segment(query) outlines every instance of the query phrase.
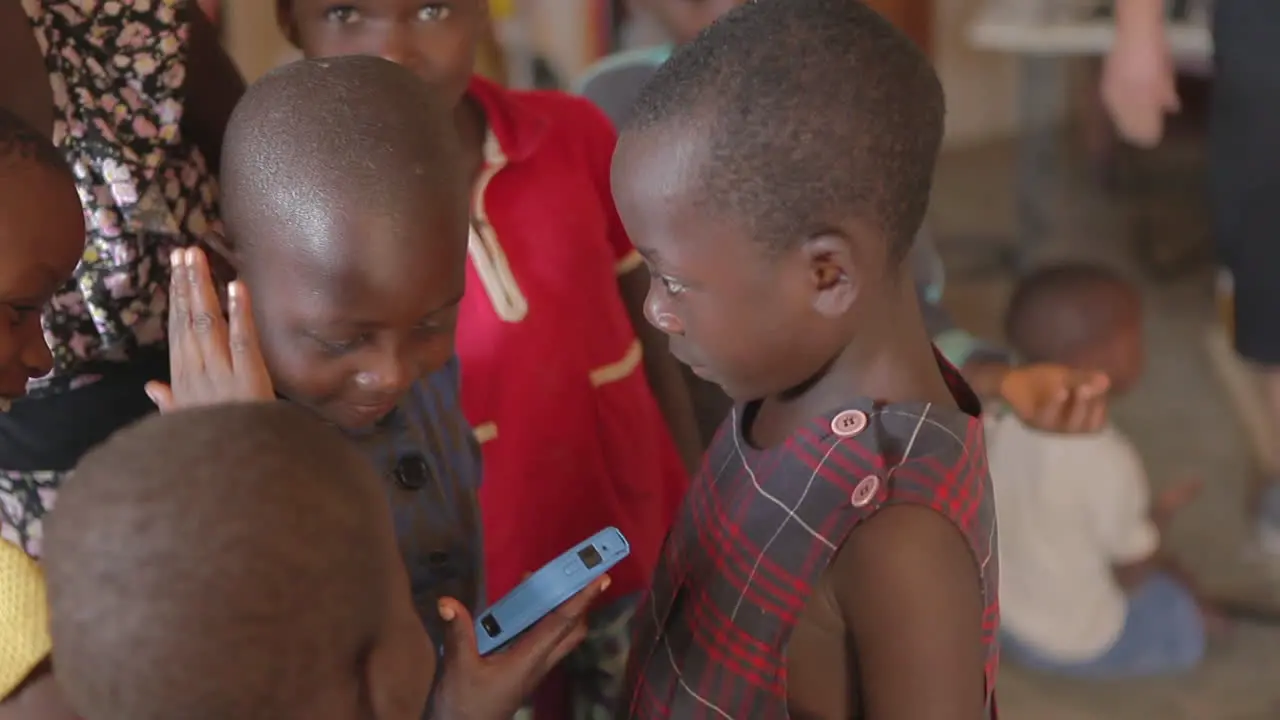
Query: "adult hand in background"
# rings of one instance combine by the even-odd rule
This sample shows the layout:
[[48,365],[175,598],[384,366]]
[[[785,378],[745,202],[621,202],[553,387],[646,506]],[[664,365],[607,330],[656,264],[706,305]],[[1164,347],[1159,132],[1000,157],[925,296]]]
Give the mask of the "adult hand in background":
[[1176,113],[1180,107],[1176,86],[1176,72],[1162,23],[1155,28],[1141,27],[1128,29],[1119,24],[1114,44],[1104,63],[1101,84],[1101,94],[1104,105],[1122,138],[1140,147],[1149,148],[1158,144],[1163,137],[1166,115]]
[[1011,368],[1000,383],[1000,396],[1013,412],[1026,424],[1041,431],[1059,433],[1085,433],[1096,432],[1104,426],[1107,418],[1109,379],[1104,373],[1078,370],[1059,365],[1042,363]]
[[227,287],[229,317],[224,317],[206,255],[197,248],[173,251],[172,260],[169,318],[169,341],[171,385],[158,382],[147,383],[146,392],[162,413],[182,408],[233,402],[271,401],[275,399],[273,385],[260,349],[248,294],[242,282],[234,281]]

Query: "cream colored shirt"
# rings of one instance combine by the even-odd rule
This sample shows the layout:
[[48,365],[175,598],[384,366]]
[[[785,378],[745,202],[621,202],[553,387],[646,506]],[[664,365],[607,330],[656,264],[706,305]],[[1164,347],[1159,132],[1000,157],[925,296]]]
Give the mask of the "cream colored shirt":
[[1050,658],[1068,662],[1093,659],[1109,649],[1123,630],[1127,608],[1126,594],[1113,575],[1113,567],[1143,560],[1155,553],[1160,537],[1149,516],[1149,489],[1143,464],[1133,445],[1113,427],[1085,436],[1048,435],[1028,428],[1011,414],[989,420],[988,454],[1000,529],[1000,598],[1003,629]]

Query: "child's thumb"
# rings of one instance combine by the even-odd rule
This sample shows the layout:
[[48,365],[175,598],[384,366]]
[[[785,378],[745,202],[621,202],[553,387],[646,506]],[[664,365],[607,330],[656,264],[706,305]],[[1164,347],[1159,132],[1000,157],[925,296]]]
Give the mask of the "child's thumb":
[[152,381],[145,384],[144,389],[147,395],[156,406],[160,413],[164,413],[170,411],[173,407],[173,400],[172,391],[170,387],[162,382]]
[[463,604],[451,598],[442,598],[438,603],[438,612],[445,625],[444,650],[446,667],[457,667],[461,665],[469,665],[479,658],[477,641],[471,616]]

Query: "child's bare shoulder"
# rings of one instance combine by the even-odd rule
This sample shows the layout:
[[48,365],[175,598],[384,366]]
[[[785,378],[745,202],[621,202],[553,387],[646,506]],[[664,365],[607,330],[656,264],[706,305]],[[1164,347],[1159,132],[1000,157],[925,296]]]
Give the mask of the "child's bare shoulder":
[[[898,505],[882,509],[851,533],[828,569],[825,580],[841,621],[857,652],[863,706],[869,709],[869,714],[914,717],[938,716],[980,718],[983,711],[984,683],[984,640],[986,616],[981,568],[967,542],[951,520],[930,508],[916,505]],[[931,679],[922,685],[919,678]]]

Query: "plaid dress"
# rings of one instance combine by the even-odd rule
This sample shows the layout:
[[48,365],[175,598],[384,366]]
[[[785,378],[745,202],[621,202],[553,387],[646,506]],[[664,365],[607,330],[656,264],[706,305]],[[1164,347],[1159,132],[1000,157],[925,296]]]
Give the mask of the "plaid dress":
[[907,503],[928,506],[950,519],[962,531],[981,570],[981,585],[985,603],[986,689],[990,717],[995,717],[994,689],[998,657],[998,569],[995,512],[986,461],[979,403],[957,373],[942,361],[945,376],[964,413],[923,403],[883,405],[864,399],[806,424],[779,446],[757,451],[741,438],[742,407],[735,409],[719,432],[666,543],[647,599],[636,613],[634,645],[628,672],[627,718],[718,718],[775,720],[788,717],[786,647],[796,623],[827,566],[850,531],[885,505]]

